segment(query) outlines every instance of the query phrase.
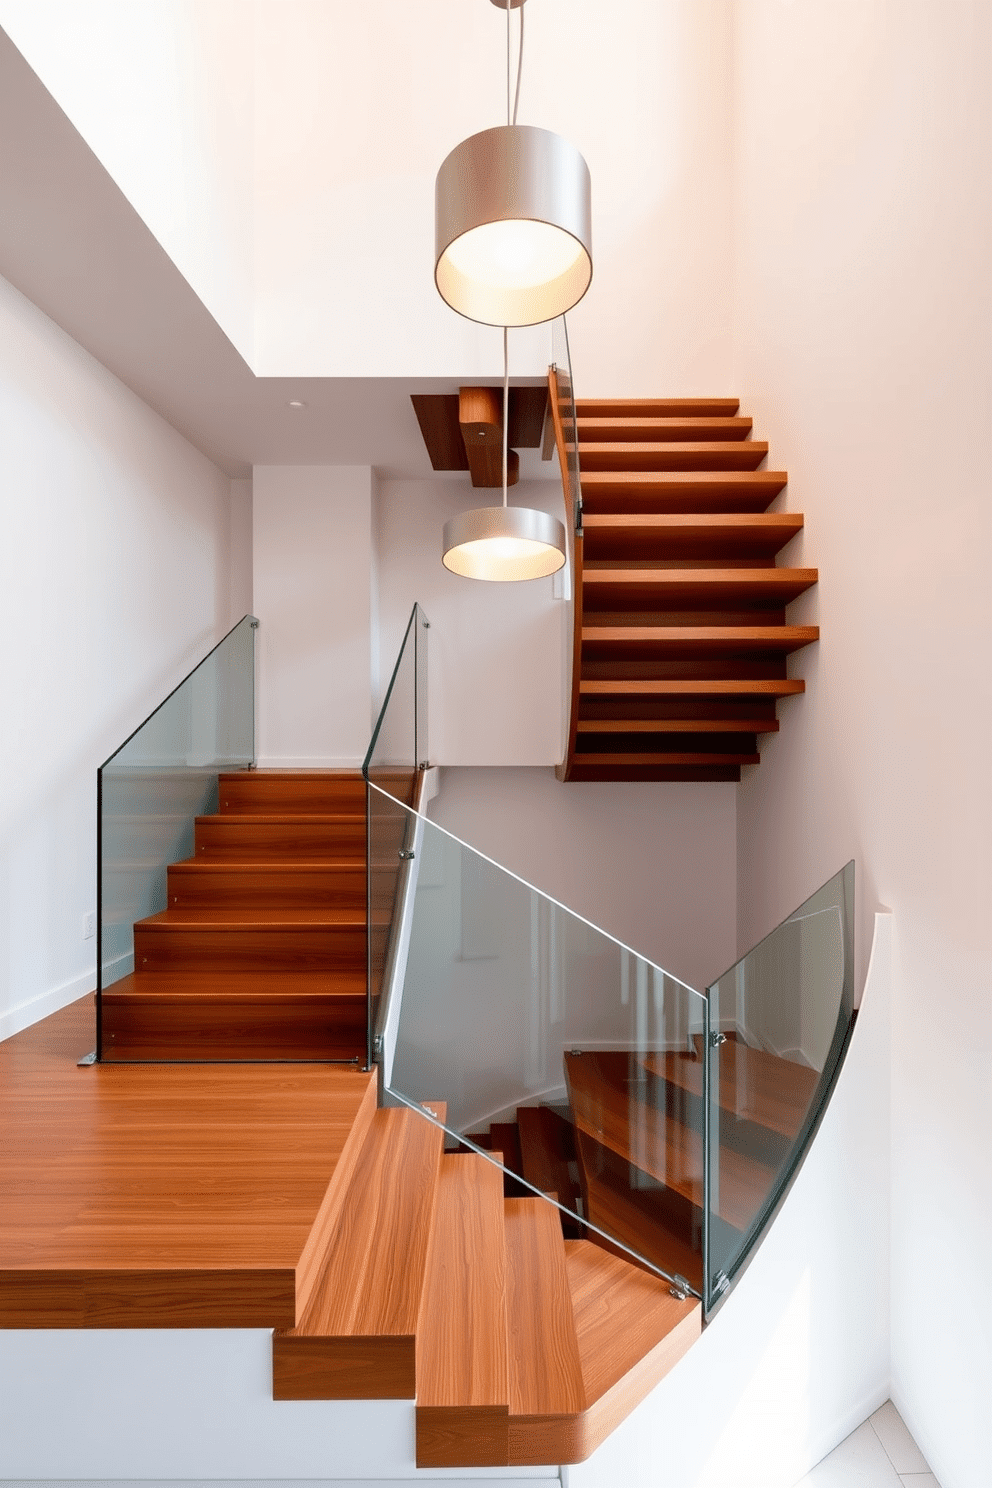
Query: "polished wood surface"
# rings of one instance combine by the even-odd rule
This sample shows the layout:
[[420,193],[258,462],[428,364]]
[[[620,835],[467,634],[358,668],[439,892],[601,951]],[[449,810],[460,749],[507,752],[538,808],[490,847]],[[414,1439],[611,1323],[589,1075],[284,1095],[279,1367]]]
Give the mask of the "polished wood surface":
[[[558,1202],[571,1214],[577,1214],[577,1202],[580,1197],[579,1187],[570,1170],[570,1165],[575,1163],[574,1129],[569,1121],[547,1106],[521,1106],[517,1111],[522,1176],[539,1191],[555,1195]],[[561,1218],[564,1227],[568,1222],[563,1214]]]
[[222,772],[218,782],[219,813],[196,819],[194,858],[169,866],[167,908],[134,924],[134,971],[102,992],[102,1057],[107,1060],[360,1059],[367,1042],[366,949],[365,784],[359,771],[271,771]]
[[[818,581],[816,569],[778,566],[775,557],[803,527],[802,515],[766,510],[787,485],[787,473],[764,468],[769,446],[751,439],[751,421],[738,415],[736,400],[684,400],[680,402],[581,399],[577,416],[583,507],[583,564],[577,575],[574,611],[578,632],[566,757],[556,772],[562,780],[739,780],[742,767],[759,763],[758,735],[777,731],[773,708],[746,715],[731,705],[717,711],[704,700],[745,694],[749,683],[780,683],[781,691],[752,689],[751,695],[772,698],[803,689],[786,685],[785,657],[819,638],[816,625],[788,626],[785,609]],[[660,698],[675,695],[681,683],[688,706],[680,716],[658,706]]]
[[354,1069],[325,1066],[77,1066],[95,1042],[95,1014],[89,996],[0,1044],[0,1326],[9,1328],[140,1327],[270,1327],[291,1325],[309,1284],[311,1236],[335,1198],[331,1191],[340,1171],[346,1175],[375,1107],[374,1077]]
[[[461,396],[457,393],[443,394],[412,394],[411,399],[433,469],[440,471],[469,471],[469,458],[460,423]],[[511,387],[509,403],[509,444],[515,450],[541,446],[548,395],[544,385]],[[502,389],[486,389],[473,390],[496,394],[500,411],[496,422],[501,429]]]
[[417,1331],[417,1380],[416,1449],[418,1467],[507,1464],[509,1400],[506,1273],[502,1175],[494,1164],[473,1154],[444,1156],[441,1163],[431,1245]]
[[587,1404],[583,1425],[582,1453],[589,1455],[675,1365],[701,1333],[701,1304],[695,1299],[675,1300],[667,1283],[585,1241],[566,1242],[566,1262]]
[[510,1465],[535,1465],[569,1460],[559,1454],[563,1443],[568,1449],[585,1401],[561,1229],[555,1208],[538,1199],[512,1199],[505,1202],[509,1352],[510,1419],[508,1456]]
[[307,1309],[296,1328],[273,1334],[273,1393],[275,1399],[382,1398],[413,1398],[416,1391],[416,1340],[433,1218],[442,1140],[441,1128],[406,1108],[376,1111],[357,1163],[355,1176],[329,1242],[324,1263]]
[[[502,486],[502,459],[503,437],[502,389],[483,387],[464,387],[459,390],[459,424],[470,471],[472,487],[495,488]],[[507,448],[507,485],[515,485],[519,479],[519,456],[513,448]]]
[[[807,1115],[819,1078],[817,1071],[748,1045],[739,1039],[729,1038],[719,1047],[717,1098],[721,1109],[742,1120],[755,1123],[791,1140],[797,1136]],[[695,1058],[683,1052],[645,1054],[642,1061],[645,1069],[665,1080],[703,1098],[703,1064],[700,1047]]]
[[769,678],[692,679],[678,678],[638,679],[618,677],[610,680],[585,679],[580,684],[580,691],[588,696],[633,697],[754,697],[758,696],[775,698],[800,694],[806,689],[804,679]]

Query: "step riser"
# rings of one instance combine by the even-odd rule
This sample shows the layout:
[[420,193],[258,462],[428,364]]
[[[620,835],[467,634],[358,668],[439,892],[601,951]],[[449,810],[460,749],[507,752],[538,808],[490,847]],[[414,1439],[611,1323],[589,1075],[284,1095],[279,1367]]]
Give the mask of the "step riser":
[[365,999],[279,999],[277,1004],[234,1000],[112,998],[105,995],[103,1009],[103,1058],[108,1062],[136,1060],[297,1060],[364,1059],[366,1044]]
[[365,818],[328,825],[302,822],[298,824],[270,823],[241,824],[233,813],[230,819],[212,818],[198,820],[195,833],[195,849],[197,858],[235,862],[339,860],[348,859],[364,863],[365,847]]
[[264,868],[213,868],[202,872],[198,864],[194,869],[174,866],[168,870],[168,907],[231,908],[249,907],[270,908],[292,907],[307,908],[364,909],[366,901],[365,875],[360,867]]
[[768,453],[767,446],[746,441],[728,442],[722,446],[699,446],[695,448],[674,443],[668,446],[645,441],[639,444],[604,441],[597,443],[584,443],[579,446],[580,472],[641,470],[674,471],[756,470]]
[[238,928],[230,930],[190,929],[183,927],[152,927],[138,923],[134,929],[135,971],[143,974],[178,970],[201,971],[360,971],[366,964],[366,939],[364,927],[338,926],[316,929],[280,928],[268,930]]
[[220,777],[218,810],[223,814],[311,814],[316,813],[365,815],[365,786],[363,778],[317,780],[304,778],[283,780],[269,776],[252,774],[245,777]]

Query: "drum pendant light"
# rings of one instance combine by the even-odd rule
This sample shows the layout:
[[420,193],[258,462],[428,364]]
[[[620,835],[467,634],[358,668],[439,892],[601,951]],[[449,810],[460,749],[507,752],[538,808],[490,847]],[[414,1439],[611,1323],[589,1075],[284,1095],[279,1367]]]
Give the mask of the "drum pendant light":
[[509,506],[507,497],[509,388],[507,332],[504,327],[502,506],[482,508],[460,513],[446,523],[443,532],[442,562],[453,573],[473,579],[498,582],[521,581],[548,576],[558,571],[566,562],[566,535],[563,523],[543,511]]
[[[507,124],[475,134],[458,145],[441,164],[436,181],[435,283],[444,301],[467,318],[490,325],[523,326],[551,320],[571,309],[584,295],[592,278],[590,173],[582,155],[568,141],[546,130],[516,124],[523,46],[523,0],[491,0],[507,12]],[[515,101],[510,108],[510,10],[520,8],[520,42]]]

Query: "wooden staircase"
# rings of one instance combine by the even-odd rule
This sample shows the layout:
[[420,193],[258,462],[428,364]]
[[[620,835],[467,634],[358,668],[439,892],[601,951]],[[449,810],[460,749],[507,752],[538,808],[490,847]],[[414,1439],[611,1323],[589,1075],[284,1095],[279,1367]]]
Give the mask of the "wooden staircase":
[[409,1109],[378,1110],[371,1123],[315,1290],[296,1328],[274,1332],[272,1388],[277,1399],[416,1398],[416,1462],[419,1467],[521,1466],[580,1461],[587,1456],[689,1348],[701,1329],[700,1303],[691,1298],[679,1300],[661,1279],[585,1240],[565,1240],[556,1208],[538,1198],[505,1198],[501,1169],[475,1153],[444,1153],[441,1128]]
[[233,772],[219,776],[219,812],[196,819],[193,858],[169,866],[167,909],[134,925],[134,971],[101,992],[104,1061],[159,1060],[364,1060],[366,1049],[365,787],[360,771],[260,771]]
[[769,446],[751,438],[752,420],[740,416],[734,399],[581,400],[575,405],[583,505],[582,532],[575,544],[575,617],[572,703],[567,754],[558,773],[562,780],[739,780],[741,765],[759,763],[758,736],[778,730],[777,699],[804,691],[803,680],[787,676],[786,657],[819,637],[818,626],[786,624],[786,606],[817,581],[816,569],[778,567],[775,556],[803,527],[802,515],[767,509],[786,486],[787,474],[763,468]]

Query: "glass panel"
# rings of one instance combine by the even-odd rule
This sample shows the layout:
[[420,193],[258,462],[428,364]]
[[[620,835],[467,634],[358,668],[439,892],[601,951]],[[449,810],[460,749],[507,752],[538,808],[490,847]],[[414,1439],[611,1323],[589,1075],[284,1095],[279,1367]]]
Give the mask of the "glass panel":
[[[854,865],[852,861],[709,988],[712,1035],[708,1061],[709,1149],[707,1211],[707,1308],[716,1305],[754,1249],[800,1165],[827,1102],[853,1027],[853,929]],[[696,1101],[704,1091],[696,1079],[689,1090]]]
[[218,773],[223,770],[246,767],[254,763],[254,640],[257,620],[246,615],[98,771],[98,988],[108,987],[133,970],[133,928],[135,921],[167,908],[166,873],[169,864],[192,856],[195,816],[216,810]]
[[404,872],[407,817],[402,806],[416,806],[422,764],[427,764],[428,712],[427,689],[427,635],[430,625],[418,604],[414,605],[363,767],[364,778],[378,787],[367,796],[368,996],[368,1059],[371,1064],[378,1025],[380,1003]]
[[561,468],[566,516],[567,560],[562,581],[563,619],[561,634],[562,646],[563,707],[561,757],[565,761],[573,748],[573,674],[577,643],[574,597],[578,589],[582,563],[582,503],[579,468],[578,436],[572,372],[566,320],[563,316],[553,322],[552,341],[553,362],[549,384],[550,396],[555,399],[554,415],[559,462]]
[[391,986],[381,1071],[388,1096],[407,1105],[445,1101],[445,1127],[453,1141],[488,1155],[504,1168],[506,1192],[554,1195],[566,1232],[618,1246],[633,1259],[668,1276],[682,1275],[700,1295],[703,1279],[704,1105],[668,1074],[666,1060],[686,1061],[702,1072],[708,1008],[704,997],[421,816],[400,807],[406,818],[406,842],[413,845],[415,891]]

